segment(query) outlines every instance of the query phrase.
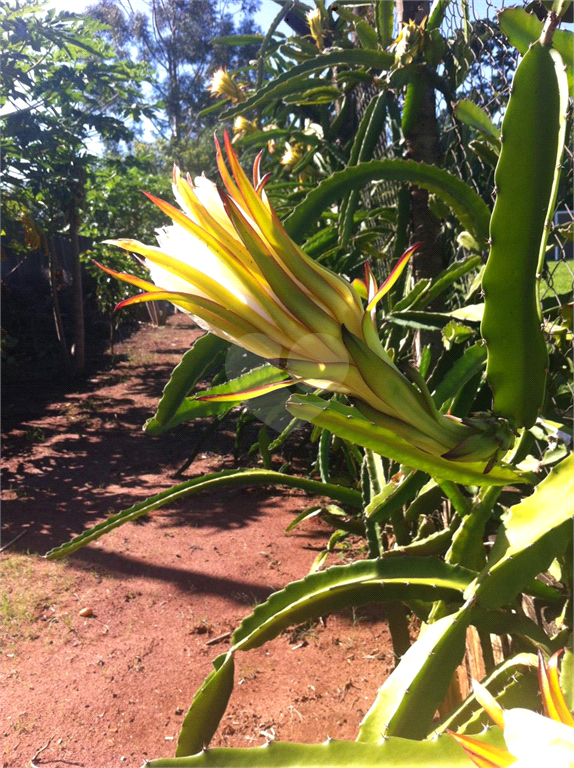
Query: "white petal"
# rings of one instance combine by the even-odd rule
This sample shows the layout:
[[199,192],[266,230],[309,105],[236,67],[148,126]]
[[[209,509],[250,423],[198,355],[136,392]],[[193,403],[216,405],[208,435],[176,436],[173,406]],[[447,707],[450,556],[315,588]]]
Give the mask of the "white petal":
[[504,737],[508,751],[520,761],[515,764],[518,768],[529,768],[530,766],[538,768],[574,768],[574,729],[566,725],[525,709],[516,708],[504,712]]
[[[179,225],[176,224],[157,230],[157,238],[161,250],[180,261],[193,267],[214,280],[221,286],[237,297],[244,304],[252,308],[262,317],[271,322],[271,318],[239,282],[235,276],[203,242]],[[168,290],[181,291],[204,297],[207,295],[184,279],[174,275],[166,269],[146,260],[153,282],[157,285]]]
[[196,195],[200,202],[210,215],[230,234],[239,241],[239,238],[225,211],[223,203],[220,197],[215,184],[209,180],[204,176],[199,176],[194,179],[194,190]]

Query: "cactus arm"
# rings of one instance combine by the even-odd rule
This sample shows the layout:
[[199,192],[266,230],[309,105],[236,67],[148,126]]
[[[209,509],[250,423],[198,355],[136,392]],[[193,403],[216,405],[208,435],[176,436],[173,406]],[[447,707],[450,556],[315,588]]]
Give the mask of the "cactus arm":
[[422,539],[418,539],[408,544],[386,551],[381,555],[385,558],[405,556],[436,556],[444,554],[448,549],[451,543],[454,533],[460,524],[460,518],[455,516],[448,528],[437,531]]
[[418,640],[414,643],[402,658],[400,663],[379,689],[376,699],[360,726],[358,741],[376,743],[389,736],[399,736],[407,738],[421,739],[427,736],[436,710],[444,698],[454,671],[463,658],[465,646],[466,629],[469,619],[469,609],[464,607],[457,612],[444,617],[432,624],[426,625]]
[[[538,706],[538,682],[537,678],[538,660],[536,654],[522,653],[506,660],[495,669],[482,683],[497,699],[500,704],[505,708],[520,706],[534,707]],[[431,734],[431,738],[438,736],[448,729],[460,733],[477,734],[490,724],[489,717],[475,697],[473,692],[469,697]]]
[[[500,28],[511,44],[517,48],[521,54],[526,54],[530,46],[538,40],[545,24],[524,8],[512,7],[501,11],[498,16]],[[553,45],[563,58],[567,68],[567,75],[569,90],[572,94],[573,85],[574,35],[571,31],[557,29],[554,33]]]
[[291,238],[299,243],[323,211],[352,189],[359,189],[373,181],[387,180],[415,184],[434,193],[452,210],[464,229],[469,231],[482,244],[486,241],[488,234],[489,209],[484,202],[471,187],[443,169],[425,163],[398,159],[371,160],[336,172],[316,186],[285,220],[284,225]]
[[245,651],[254,648],[275,637],[288,626],[338,610],[347,606],[392,600],[401,600],[409,597],[435,600],[445,593],[452,599],[456,599],[473,578],[471,571],[428,558],[404,557],[398,558],[358,561],[347,566],[335,566],[290,584],[284,589],[275,593],[264,603],[256,607],[252,614],[245,619],[233,635],[233,649]]
[[536,575],[546,570],[554,558],[564,551],[572,534],[571,518],[574,493],[574,458],[569,456],[553,468],[549,475],[538,485],[533,494],[508,510],[499,529],[488,563],[467,591],[465,597],[475,595],[480,604],[488,608],[497,608],[512,601],[520,591],[529,585]]
[[208,745],[226,708],[233,686],[233,657],[235,652],[250,650],[277,636],[285,627],[347,607],[373,602],[401,601],[408,598],[428,600],[457,599],[474,575],[466,570],[429,558],[404,557],[392,560],[377,560],[359,561],[346,566],[335,566],[324,571],[311,574],[302,580],[293,582],[260,605],[245,619],[233,635],[231,649],[214,661],[214,669],[206,679],[196,695],[184,721],[175,756],[190,755]]
[[173,371],[160,399],[155,414],[146,424],[144,428],[149,434],[158,434],[166,429],[168,424],[175,415],[184,400],[202,377],[210,370],[223,361],[224,354],[229,346],[228,342],[212,334],[208,333],[196,340],[192,348],[186,352],[180,362]]
[[494,411],[512,421],[516,428],[533,426],[543,404],[548,356],[541,321],[538,293],[538,274],[540,255],[544,253],[548,234],[547,223],[553,212],[559,175],[559,165],[564,143],[567,84],[562,60],[557,52],[538,42],[531,47],[517,68],[508,105],[502,126],[502,147],[495,174],[497,196],[490,223],[491,250],[481,284],[486,298],[481,330],[488,348],[487,377],[494,394]]
[[218,657],[213,662],[214,668],[194,697],[192,704],[183,722],[176,751],[176,758],[197,753],[208,745],[215,732],[224,713],[233,688],[234,672],[234,656],[229,652]]
[[[352,766],[364,768],[436,768],[471,768],[471,764],[463,749],[445,734],[434,742],[426,741],[421,742],[399,738],[392,738],[377,744],[332,740],[322,744],[307,744],[280,742],[270,742],[261,747],[247,748],[222,748],[206,749],[191,757],[158,759],[146,762],[142,768],[345,768]],[[477,738],[487,743],[499,746],[504,744],[500,729],[494,728]]]
[[483,542],[484,538],[484,528],[492,513],[493,508],[501,492],[501,488],[492,486],[478,498],[469,513],[464,518],[461,525],[453,537],[451,546],[445,557],[446,561],[455,564],[459,564],[477,571],[481,570],[485,563],[485,554]]
[[356,508],[361,506],[361,496],[356,490],[341,486],[289,475],[274,471],[259,469],[239,470],[225,470],[196,478],[174,486],[108,518],[85,531],[68,542],[49,551],[46,555],[46,559],[58,559],[66,556],[124,524],[135,520],[151,511],[173,503],[179,499],[222,487],[244,487],[252,485],[265,485],[294,487],[316,494],[326,496]]

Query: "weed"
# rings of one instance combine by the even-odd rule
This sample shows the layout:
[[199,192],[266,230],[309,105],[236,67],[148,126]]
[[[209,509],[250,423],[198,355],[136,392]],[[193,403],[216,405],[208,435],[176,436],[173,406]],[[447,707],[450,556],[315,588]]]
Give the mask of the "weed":
[[321,620],[318,619],[310,619],[287,630],[286,635],[290,644],[294,644],[316,638],[318,636],[317,631],[317,626]]
[[[49,606],[53,612],[61,596],[70,590],[74,583],[74,577],[68,572],[65,563],[43,563],[35,555],[11,555],[3,558],[0,564],[0,572],[2,580],[2,589],[0,593],[0,616],[4,629],[5,642],[15,643],[19,641],[38,639],[41,623],[46,621],[44,612]],[[57,619],[71,628],[71,619],[64,614]],[[40,568],[42,572],[42,578],[38,577]]]
[[25,433],[25,437],[26,441],[30,444],[36,444],[44,442],[46,440],[46,436],[44,432],[41,428],[37,427],[29,427]]

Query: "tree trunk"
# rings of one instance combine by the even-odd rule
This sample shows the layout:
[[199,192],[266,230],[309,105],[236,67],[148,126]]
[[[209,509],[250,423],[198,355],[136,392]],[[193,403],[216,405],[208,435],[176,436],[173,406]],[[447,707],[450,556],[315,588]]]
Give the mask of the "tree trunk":
[[[403,115],[403,129],[405,141],[405,158],[432,165],[439,165],[440,159],[438,122],[436,116],[435,92],[426,75],[425,65],[421,64],[419,70],[414,72],[408,86]],[[411,217],[410,226],[412,239],[423,244],[412,258],[413,277],[416,282],[422,279],[432,278],[438,275],[444,267],[440,236],[441,224],[431,211],[428,204],[428,192],[415,186],[411,186]],[[399,25],[411,20],[419,24],[430,11],[430,2],[426,0],[397,0],[397,17]],[[430,346],[432,359],[436,360],[442,349],[441,340],[436,333],[423,331],[415,334],[414,355],[418,365],[424,346]],[[433,305],[428,308],[437,310],[442,307]],[[411,111],[407,115],[407,102]]]
[[57,276],[57,256],[53,237],[49,234],[46,238],[46,244],[49,261],[49,275],[53,313],[58,341],[60,345],[65,365],[68,372],[71,373],[72,368],[71,361],[62,320],[58,293]]
[[70,207],[70,215],[69,228],[71,244],[72,261],[71,266],[72,281],[73,353],[73,371],[76,376],[83,373],[85,361],[84,302],[81,269],[78,231],[79,225],[79,216],[76,204],[72,203]]

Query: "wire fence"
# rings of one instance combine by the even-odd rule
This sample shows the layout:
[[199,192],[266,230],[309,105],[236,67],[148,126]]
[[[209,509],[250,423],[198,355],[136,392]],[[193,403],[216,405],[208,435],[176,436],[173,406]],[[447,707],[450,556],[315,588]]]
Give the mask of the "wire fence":
[[[476,134],[456,119],[453,113],[453,103],[461,99],[469,99],[487,112],[494,124],[500,126],[508,102],[513,76],[521,56],[499,28],[498,15],[503,9],[516,6],[515,0],[467,0],[467,2],[450,2],[440,31],[449,44],[446,61],[438,67],[438,74],[451,83],[456,70],[457,88],[450,96],[436,90],[436,109],[440,133],[441,162],[445,168],[466,182],[492,207],[495,198],[494,177],[495,158]],[[572,148],[572,102],[569,103],[567,141],[562,163],[563,168],[554,221],[549,235],[547,256],[542,276],[541,300],[551,299],[567,312],[571,297],[574,274],[574,254],[572,238],[574,216],[573,209],[574,154]],[[399,185],[393,182],[382,182],[370,201],[371,205],[397,205]],[[455,238],[445,239],[445,264],[462,256]],[[396,150],[389,135],[377,148],[376,156],[382,157]],[[381,239],[381,252],[388,252],[389,241]],[[384,271],[391,265],[384,263]]]
[[[508,7],[516,6],[515,2],[483,0],[470,0],[467,4],[455,2],[449,4],[442,31],[454,47],[471,54],[466,63],[467,74],[457,93],[457,98],[468,98],[486,110],[495,124],[500,124],[509,97],[512,80],[519,58],[519,53],[508,41],[498,24],[498,13]],[[562,308],[570,302],[574,274],[572,232],[574,218],[573,205],[574,154],[572,150],[572,103],[569,104],[567,141],[562,163],[563,167],[554,222],[549,236],[547,257],[541,283],[541,298],[554,297]],[[446,145],[445,167],[457,168],[461,177],[490,203],[494,202],[493,166],[480,153],[481,147],[468,139],[468,135],[456,120],[445,120],[443,141]],[[464,5],[469,9],[465,18]],[[469,45],[464,45],[466,35]]]

